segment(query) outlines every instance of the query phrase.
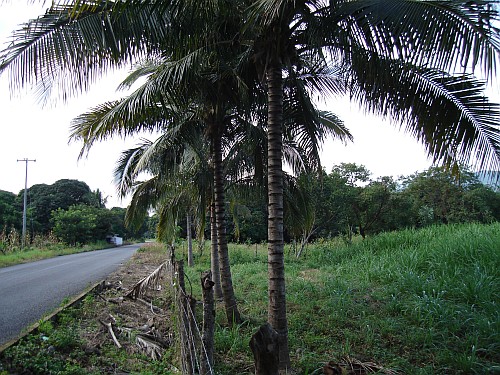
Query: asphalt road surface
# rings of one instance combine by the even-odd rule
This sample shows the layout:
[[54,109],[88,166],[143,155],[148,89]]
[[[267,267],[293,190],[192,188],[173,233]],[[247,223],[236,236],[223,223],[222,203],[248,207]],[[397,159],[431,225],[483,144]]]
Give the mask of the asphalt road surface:
[[36,322],[46,314],[58,307],[65,298],[76,295],[90,285],[101,280],[118,268],[120,264],[129,259],[142,244],[138,244],[58,257],[4,268],[0,268],[0,345],[15,337],[30,325]]

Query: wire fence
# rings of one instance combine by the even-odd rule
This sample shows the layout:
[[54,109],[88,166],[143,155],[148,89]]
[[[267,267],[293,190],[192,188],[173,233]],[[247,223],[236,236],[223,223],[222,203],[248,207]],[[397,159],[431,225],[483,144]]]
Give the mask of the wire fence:
[[186,293],[184,266],[182,261],[176,261],[173,256],[167,269],[167,273],[171,275],[170,283],[173,291],[175,304],[178,316],[178,327],[181,365],[182,374],[187,375],[214,375],[213,362],[214,342],[213,344],[214,328],[214,301],[211,281],[207,282],[211,278],[211,274],[208,272],[203,275],[201,279],[203,294],[203,316],[201,325],[197,316],[196,309],[198,302],[194,297],[192,291],[192,285],[190,293]]

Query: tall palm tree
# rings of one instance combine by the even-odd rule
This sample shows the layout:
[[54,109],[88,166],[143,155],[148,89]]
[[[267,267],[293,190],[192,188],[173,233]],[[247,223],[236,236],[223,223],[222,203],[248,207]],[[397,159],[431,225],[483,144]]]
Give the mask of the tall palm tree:
[[480,61],[487,75],[493,74],[500,47],[498,29],[493,25],[499,20],[494,1],[471,2],[467,1],[345,0],[331,1],[309,0],[255,0],[250,8],[248,29],[254,37],[253,57],[266,84],[268,95],[268,186],[269,214],[268,223],[269,301],[268,318],[271,325],[278,331],[280,340],[280,369],[289,367],[283,248],[283,180],[281,160],[283,112],[283,77],[301,69],[300,54],[306,50],[313,56],[334,61],[349,73],[347,91],[369,110],[382,115],[389,115],[406,125],[408,131],[425,144],[428,152],[437,161],[449,163],[457,159],[468,160],[477,156],[479,164],[500,165],[500,138],[495,123],[498,117],[498,107],[488,103],[481,94],[484,85],[467,75],[452,76],[453,70],[458,66],[475,68]]

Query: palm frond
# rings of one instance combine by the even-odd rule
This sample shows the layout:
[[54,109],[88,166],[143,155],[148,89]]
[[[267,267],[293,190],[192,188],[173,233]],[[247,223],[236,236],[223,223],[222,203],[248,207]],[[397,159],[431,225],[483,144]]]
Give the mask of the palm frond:
[[142,279],[133,286],[124,296],[134,299],[140,298],[145,295],[145,294],[150,288],[156,289],[160,286],[161,276],[162,272],[166,270],[168,261],[163,263],[158,267],[150,274]]
[[155,58],[149,58],[142,60],[135,64],[134,64],[133,68],[127,77],[122,81],[118,87],[118,90],[127,90],[131,88],[137,81],[145,77],[152,75],[157,72],[163,60],[158,56]]
[[136,342],[139,347],[153,360],[161,360],[164,350],[160,344],[156,341],[147,336],[139,333],[136,337]]
[[340,0],[331,3],[329,16],[324,18],[324,31],[325,39],[331,38],[329,42],[335,51],[350,54],[349,47],[354,46],[374,52],[386,57],[402,59],[416,65],[427,65],[441,70],[452,71],[456,69],[464,70],[475,67],[480,63],[483,70],[490,75],[494,73],[500,54],[500,32],[498,27],[499,15],[496,6],[497,0],[484,0],[473,2],[460,0],[432,1],[397,0]]
[[155,207],[155,203],[159,201],[161,192],[157,190],[158,182],[158,178],[154,176],[148,180],[138,183],[132,196],[131,202],[127,209],[125,217],[125,224],[129,227],[137,228],[141,225],[149,210]]
[[102,104],[93,108],[89,111],[78,116],[72,120],[70,131],[70,140],[79,140],[83,141],[80,157],[93,146],[95,142],[102,141],[115,136],[125,137],[143,131],[157,131],[166,127],[169,121],[171,121],[177,112],[172,109],[160,108],[150,103],[142,107],[142,98],[138,98],[134,95],[115,101]]
[[353,62],[353,70],[351,92],[353,97],[369,110],[384,115],[388,115],[396,121],[405,124],[407,131],[424,144],[429,155],[433,157],[435,162],[440,162],[449,165],[455,162],[467,163],[471,162],[479,167],[491,166],[497,169],[500,165],[500,136],[499,129],[500,105],[489,102],[484,95],[485,84],[468,75],[454,76],[438,70],[421,68],[391,60],[360,54]]
[[305,82],[298,77],[291,75],[285,87],[285,97],[283,105],[284,117],[284,133],[285,139],[292,140],[302,152],[302,156],[310,169],[320,169],[320,150],[323,143],[328,136],[345,142],[352,140],[352,136],[339,118],[332,113],[324,111],[318,111],[311,100],[311,96],[308,92]]
[[10,45],[0,53],[0,72],[8,70],[11,77],[10,81],[13,89],[30,84],[37,84],[40,95],[47,96],[52,90],[57,89],[62,99],[88,89],[89,85],[111,68],[130,63],[145,53],[157,50],[160,42],[167,37],[165,26],[168,22],[167,13],[154,12],[152,5],[144,3],[98,2],[81,1],[68,4],[54,3],[43,16],[28,22],[13,33]]
[[129,194],[135,186],[135,182],[139,174],[137,167],[138,160],[141,158],[147,148],[151,146],[151,142],[148,140],[143,140],[143,142],[136,147],[123,151],[116,164],[114,171],[114,180],[117,187],[117,191],[122,198]]

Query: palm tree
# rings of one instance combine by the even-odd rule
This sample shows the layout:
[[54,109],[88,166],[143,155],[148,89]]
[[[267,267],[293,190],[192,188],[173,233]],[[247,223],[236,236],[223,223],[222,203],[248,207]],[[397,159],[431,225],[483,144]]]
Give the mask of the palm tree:
[[334,1],[316,1],[258,0],[253,2],[249,15],[251,26],[246,25],[254,37],[253,57],[266,84],[268,95],[268,185],[269,213],[268,224],[269,300],[268,321],[278,331],[280,339],[280,369],[289,367],[283,248],[283,180],[281,160],[283,111],[283,74],[290,75],[301,69],[300,55],[306,51],[319,59],[333,60],[349,73],[347,91],[369,110],[382,115],[390,115],[399,122],[405,123],[408,131],[425,144],[428,152],[435,160],[449,164],[456,159],[467,160],[477,156],[478,164],[500,164],[500,138],[494,124],[498,116],[498,107],[487,103],[481,92],[484,86],[469,75],[454,76],[450,74],[459,62],[461,66],[475,68],[480,61],[487,76],[493,73],[500,46],[498,30],[494,25],[498,18],[494,1],[471,2],[467,1],[342,0]]

